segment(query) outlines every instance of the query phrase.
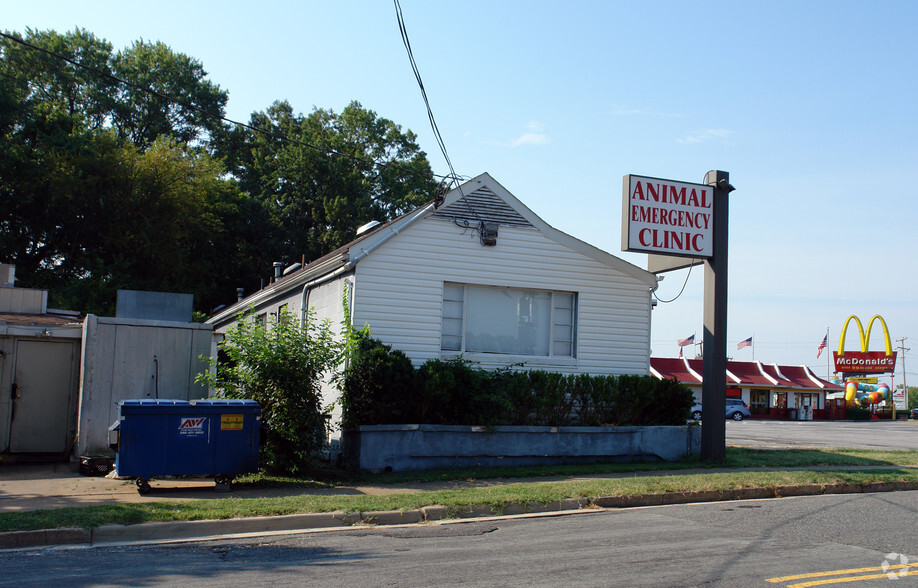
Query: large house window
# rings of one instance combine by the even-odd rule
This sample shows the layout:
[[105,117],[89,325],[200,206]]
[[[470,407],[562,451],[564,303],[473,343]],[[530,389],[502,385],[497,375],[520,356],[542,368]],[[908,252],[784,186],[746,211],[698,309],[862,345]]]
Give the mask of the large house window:
[[532,290],[444,283],[443,295],[441,349],[445,351],[555,357],[574,357],[576,353],[576,293]]

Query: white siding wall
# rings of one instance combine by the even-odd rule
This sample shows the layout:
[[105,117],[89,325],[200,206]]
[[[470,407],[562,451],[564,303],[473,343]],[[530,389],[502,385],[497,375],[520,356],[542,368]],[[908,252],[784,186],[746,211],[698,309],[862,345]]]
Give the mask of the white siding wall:
[[649,370],[650,330],[650,292],[646,284],[545,237],[537,229],[500,226],[497,246],[489,247],[480,246],[477,234],[446,221],[428,218],[416,223],[358,263],[354,296],[354,324],[360,326],[368,322],[373,336],[405,352],[417,366],[429,359],[445,357],[440,351],[442,287],[444,281],[462,283],[578,292],[577,355],[575,359],[537,359],[519,356],[512,358],[483,354],[465,354],[465,358],[478,362],[484,369],[526,360],[526,368],[573,373],[611,374],[647,374]]
[[[323,283],[310,289],[308,297],[308,304],[316,312],[315,317],[320,322],[326,319],[330,321],[335,333],[339,333],[341,322],[344,318],[342,299],[345,276]],[[298,286],[280,294],[254,307],[254,315],[266,314],[269,327],[276,318],[281,307],[286,305],[286,311],[298,321],[300,320],[303,299],[303,286]],[[235,323],[234,319],[217,328],[214,332],[225,333]]]
[[343,298],[345,282],[344,278],[337,279],[317,286],[310,291],[307,304],[316,312],[315,318],[320,322],[326,319],[330,321],[332,328],[336,334],[340,334],[340,328],[345,315],[344,313]]
[[[344,287],[353,279],[341,277],[317,286],[310,291],[308,299],[308,306],[316,311],[315,318],[318,323],[327,320],[336,336],[341,337],[341,326],[345,316],[343,302]],[[336,430],[340,424],[342,413],[339,401],[341,393],[331,382],[333,374],[326,374],[322,386],[323,404],[327,406],[334,405],[331,415],[331,422],[333,429],[332,438],[339,438],[341,432]]]

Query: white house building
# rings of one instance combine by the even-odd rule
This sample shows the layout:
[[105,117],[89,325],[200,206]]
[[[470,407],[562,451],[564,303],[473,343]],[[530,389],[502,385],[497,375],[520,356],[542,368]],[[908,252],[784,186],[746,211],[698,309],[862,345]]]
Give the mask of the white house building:
[[[227,331],[241,312],[251,308],[266,325],[283,310],[302,318],[304,308],[314,308],[320,320],[328,318],[336,326],[345,318],[344,295],[346,291],[353,327],[369,326],[372,336],[407,354],[416,366],[435,358],[448,359],[461,355],[487,369],[523,363],[524,368],[570,373],[609,374],[649,374],[652,294],[658,283],[653,274],[549,226],[485,172],[447,194],[439,207],[432,203],[384,224],[369,227],[350,243],[298,269],[279,275],[267,286],[215,314],[208,321],[218,334]],[[339,392],[326,387],[325,403],[334,402]]]

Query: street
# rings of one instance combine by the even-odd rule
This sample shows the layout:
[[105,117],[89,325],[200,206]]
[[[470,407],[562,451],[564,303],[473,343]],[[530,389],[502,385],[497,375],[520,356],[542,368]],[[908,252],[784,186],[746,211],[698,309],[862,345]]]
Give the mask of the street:
[[589,512],[559,516],[389,528],[363,528],[162,546],[106,547],[79,549],[50,549],[0,553],[0,585],[132,586],[190,584],[208,586],[291,585],[304,586],[396,586],[467,585],[508,586],[806,586],[856,582],[857,586],[888,586],[888,573],[903,581],[898,585],[915,585],[918,569],[907,564],[918,563],[918,536],[913,532],[918,492],[896,492],[698,504]]
[[780,421],[748,419],[740,422],[727,421],[726,440],[728,446],[759,448],[800,448],[805,447],[828,448],[853,448],[883,450],[918,450],[918,420],[879,421]]

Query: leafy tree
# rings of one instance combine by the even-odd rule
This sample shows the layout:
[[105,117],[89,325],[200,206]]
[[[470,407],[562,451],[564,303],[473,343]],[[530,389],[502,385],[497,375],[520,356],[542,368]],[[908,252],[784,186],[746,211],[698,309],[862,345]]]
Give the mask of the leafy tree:
[[[910,410],[918,407],[918,387],[914,386],[908,386],[906,391],[907,393],[907,408]],[[897,386],[897,389],[902,389],[903,386],[901,384]]]
[[[114,310],[116,291],[121,288],[192,292],[199,307],[208,310],[229,297],[236,286],[254,287],[238,278],[258,260],[245,236],[267,232],[267,218],[260,205],[240,193],[215,160],[188,142],[214,124],[202,120],[199,112],[182,107],[168,108],[132,94],[136,91],[101,75],[4,38],[0,43],[0,185],[0,259],[17,264],[21,283],[50,290],[52,305],[108,314]],[[165,45],[139,43],[114,57],[109,44],[80,29],[66,34],[28,31],[27,41],[105,73],[112,72],[181,96],[190,103],[221,111],[227,95],[203,80],[199,64],[183,55],[171,53]]]
[[372,219],[386,221],[432,198],[436,188],[426,156],[418,147],[415,135],[353,102],[339,114],[318,108],[308,116],[294,114],[288,102],[277,102],[264,112],[252,114],[252,125],[272,135],[241,128],[229,130],[207,112],[222,116],[228,94],[207,79],[201,63],[158,42],[139,41],[116,54],[108,42],[80,28],[64,34],[27,29],[24,41],[64,58],[0,37],[0,260],[15,263],[22,284],[49,289],[52,305],[99,313],[112,313],[118,288],[193,292],[197,310],[206,311],[233,299],[236,286],[252,292],[259,285],[259,268],[271,268],[271,262],[314,259],[354,238],[358,226]]
[[[229,94],[205,78],[207,74],[200,62],[184,54],[173,52],[166,44],[137,41],[129,48],[114,55],[111,61],[112,72],[119,78],[126,80],[139,87],[119,85],[112,115],[112,126],[118,130],[120,136],[128,139],[141,148],[149,148],[158,138],[168,137],[183,143],[192,143],[221,128],[222,120],[204,113],[223,116]],[[138,88],[149,88],[162,95],[172,97],[175,101],[165,99]]]
[[32,178],[2,187],[0,248],[4,257],[24,269],[19,276],[31,285],[50,288],[53,304],[92,312],[111,313],[118,288],[192,292],[204,306],[226,298],[226,291],[231,291],[238,268],[250,257],[244,243],[237,244],[227,233],[227,226],[239,230],[244,221],[245,197],[221,177],[223,169],[207,154],[161,139],[143,153],[106,130],[67,134],[65,148],[35,149],[31,161],[43,169]]
[[[70,62],[5,38],[0,39],[0,74],[15,82],[17,92],[25,110],[55,111],[70,118],[71,130],[110,128],[142,149],[149,148],[158,137],[165,136],[186,144],[204,138],[221,127],[221,120],[204,112],[222,117],[228,97],[227,92],[208,80],[200,62],[184,54],[175,52],[162,43],[136,42],[128,49],[113,53],[111,44],[82,29],[67,33],[27,29],[23,41],[83,65],[79,67]],[[170,101],[140,89],[147,88],[178,100]],[[120,84],[112,76],[125,80],[130,84]]]
[[328,417],[321,401],[322,376],[337,365],[342,351],[342,344],[336,340],[328,321],[316,324],[314,313],[310,311],[302,328],[291,314],[281,314],[279,319],[271,321],[267,328],[256,322],[251,312],[243,315],[227,333],[220,349],[226,360],[215,366],[217,370],[197,375],[197,380],[215,389],[221,397],[256,400],[262,406],[262,424],[266,429],[266,442],[262,449],[262,467],[269,471],[297,475],[309,469],[325,444],[328,431]]
[[415,134],[352,101],[339,115],[330,110],[316,109],[308,116],[296,115],[289,103],[280,100],[263,112],[253,114],[248,124],[262,133],[239,127],[215,139],[215,148],[243,190],[259,200],[271,216],[276,228],[263,247],[275,253],[277,259],[285,259],[293,252],[304,254],[307,259],[314,259],[352,239],[358,227],[371,220],[387,221],[432,199],[436,186],[425,153],[418,148]]
[[[4,37],[0,39],[0,76],[8,81],[3,87],[5,96],[16,98],[16,108],[8,111],[11,120],[52,118],[64,127],[59,130],[98,129],[106,125],[112,114],[117,90],[116,83],[104,74],[112,74],[110,65],[112,46],[81,28],[63,35],[52,31],[41,32],[27,29],[24,41],[99,71],[102,75],[88,69],[76,67],[66,61],[17,43]],[[13,36],[18,34],[5,31]]]

